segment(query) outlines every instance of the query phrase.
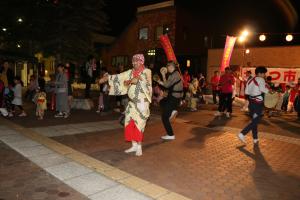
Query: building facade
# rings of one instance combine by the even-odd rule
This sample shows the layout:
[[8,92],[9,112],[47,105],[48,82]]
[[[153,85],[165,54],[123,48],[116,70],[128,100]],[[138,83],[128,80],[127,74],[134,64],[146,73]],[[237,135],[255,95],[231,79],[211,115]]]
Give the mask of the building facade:
[[157,71],[167,63],[167,59],[160,43],[159,37],[163,34],[168,34],[169,38],[174,50],[182,71],[188,68],[191,73],[197,73],[201,72],[205,73],[206,67],[206,50],[202,42],[197,43],[201,34],[190,13],[176,5],[174,1],[169,1],[160,3],[137,8],[136,18],[131,23],[115,41],[109,46],[101,50],[101,58],[103,62],[103,66],[116,71],[120,65],[127,67],[131,66],[131,57],[136,53],[143,53],[146,58],[146,64],[155,71]]

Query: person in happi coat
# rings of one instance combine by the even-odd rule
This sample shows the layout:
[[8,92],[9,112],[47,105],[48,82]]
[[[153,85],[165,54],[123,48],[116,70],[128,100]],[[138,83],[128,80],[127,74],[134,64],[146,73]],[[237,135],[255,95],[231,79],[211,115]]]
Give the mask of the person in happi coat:
[[130,153],[135,152],[136,156],[142,156],[142,143],[144,136],[144,132],[147,120],[149,118],[150,112],[149,106],[151,102],[152,96],[152,89],[151,70],[144,67],[144,58],[143,54],[137,54],[133,56],[132,61],[133,68],[119,74],[114,75],[110,75],[106,74],[98,83],[103,83],[108,81],[109,87],[109,95],[123,95],[127,94],[129,98],[129,102],[126,108],[125,113],[125,124],[124,122],[125,130],[125,140],[132,143],[132,147],[126,150],[125,153]]

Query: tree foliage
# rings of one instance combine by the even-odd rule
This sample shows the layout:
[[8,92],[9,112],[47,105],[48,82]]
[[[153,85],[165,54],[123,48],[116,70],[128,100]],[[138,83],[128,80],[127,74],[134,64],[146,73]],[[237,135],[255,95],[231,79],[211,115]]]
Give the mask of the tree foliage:
[[[10,0],[8,1],[1,1],[0,6],[0,11],[1,15],[0,22],[1,31],[0,38],[0,48],[11,49],[15,50],[17,44],[22,44],[22,50],[28,53],[33,54],[37,52],[41,52],[45,55],[51,55],[56,56],[59,61],[76,61],[81,60],[94,51],[93,40],[92,36],[98,33],[102,33],[107,30],[107,17],[103,10],[105,5],[103,0]],[[17,22],[20,17],[24,22]],[[8,29],[5,31],[1,30],[4,28]]]

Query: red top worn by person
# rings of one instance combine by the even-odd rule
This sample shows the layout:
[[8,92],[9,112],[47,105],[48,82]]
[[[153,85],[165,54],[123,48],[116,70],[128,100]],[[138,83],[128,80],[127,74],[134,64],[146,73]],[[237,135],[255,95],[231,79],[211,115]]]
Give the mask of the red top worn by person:
[[220,76],[218,75],[218,71],[216,71],[214,76],[210,78],[212,79],[211,80],[212,90],[215,91],[219,90],[218,84],[219,86]]
[[235,83],[235,79],[231,72],[229,71],[231,70],[225,70],[225,74],[222,75],[219,82],[221,89],[221,93],[226,93],[224,94],[232,93],[233,91],[233,86]]

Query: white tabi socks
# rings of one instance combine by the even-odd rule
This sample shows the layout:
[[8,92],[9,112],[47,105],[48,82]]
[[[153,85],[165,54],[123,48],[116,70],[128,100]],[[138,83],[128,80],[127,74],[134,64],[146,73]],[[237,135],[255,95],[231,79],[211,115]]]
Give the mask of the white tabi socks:
[[141,156],[142,154],[142,145],[137,143],[138,142],[132,141],[132,147],[126,150],[125,149],[125,153],[131,153],[136,152],[136,156]]
[[132,147],[126,150],[125,149],[125,153],[129,153],[136,152],[138,147],[138,146],[137,142],[133,141],[132,142]]

